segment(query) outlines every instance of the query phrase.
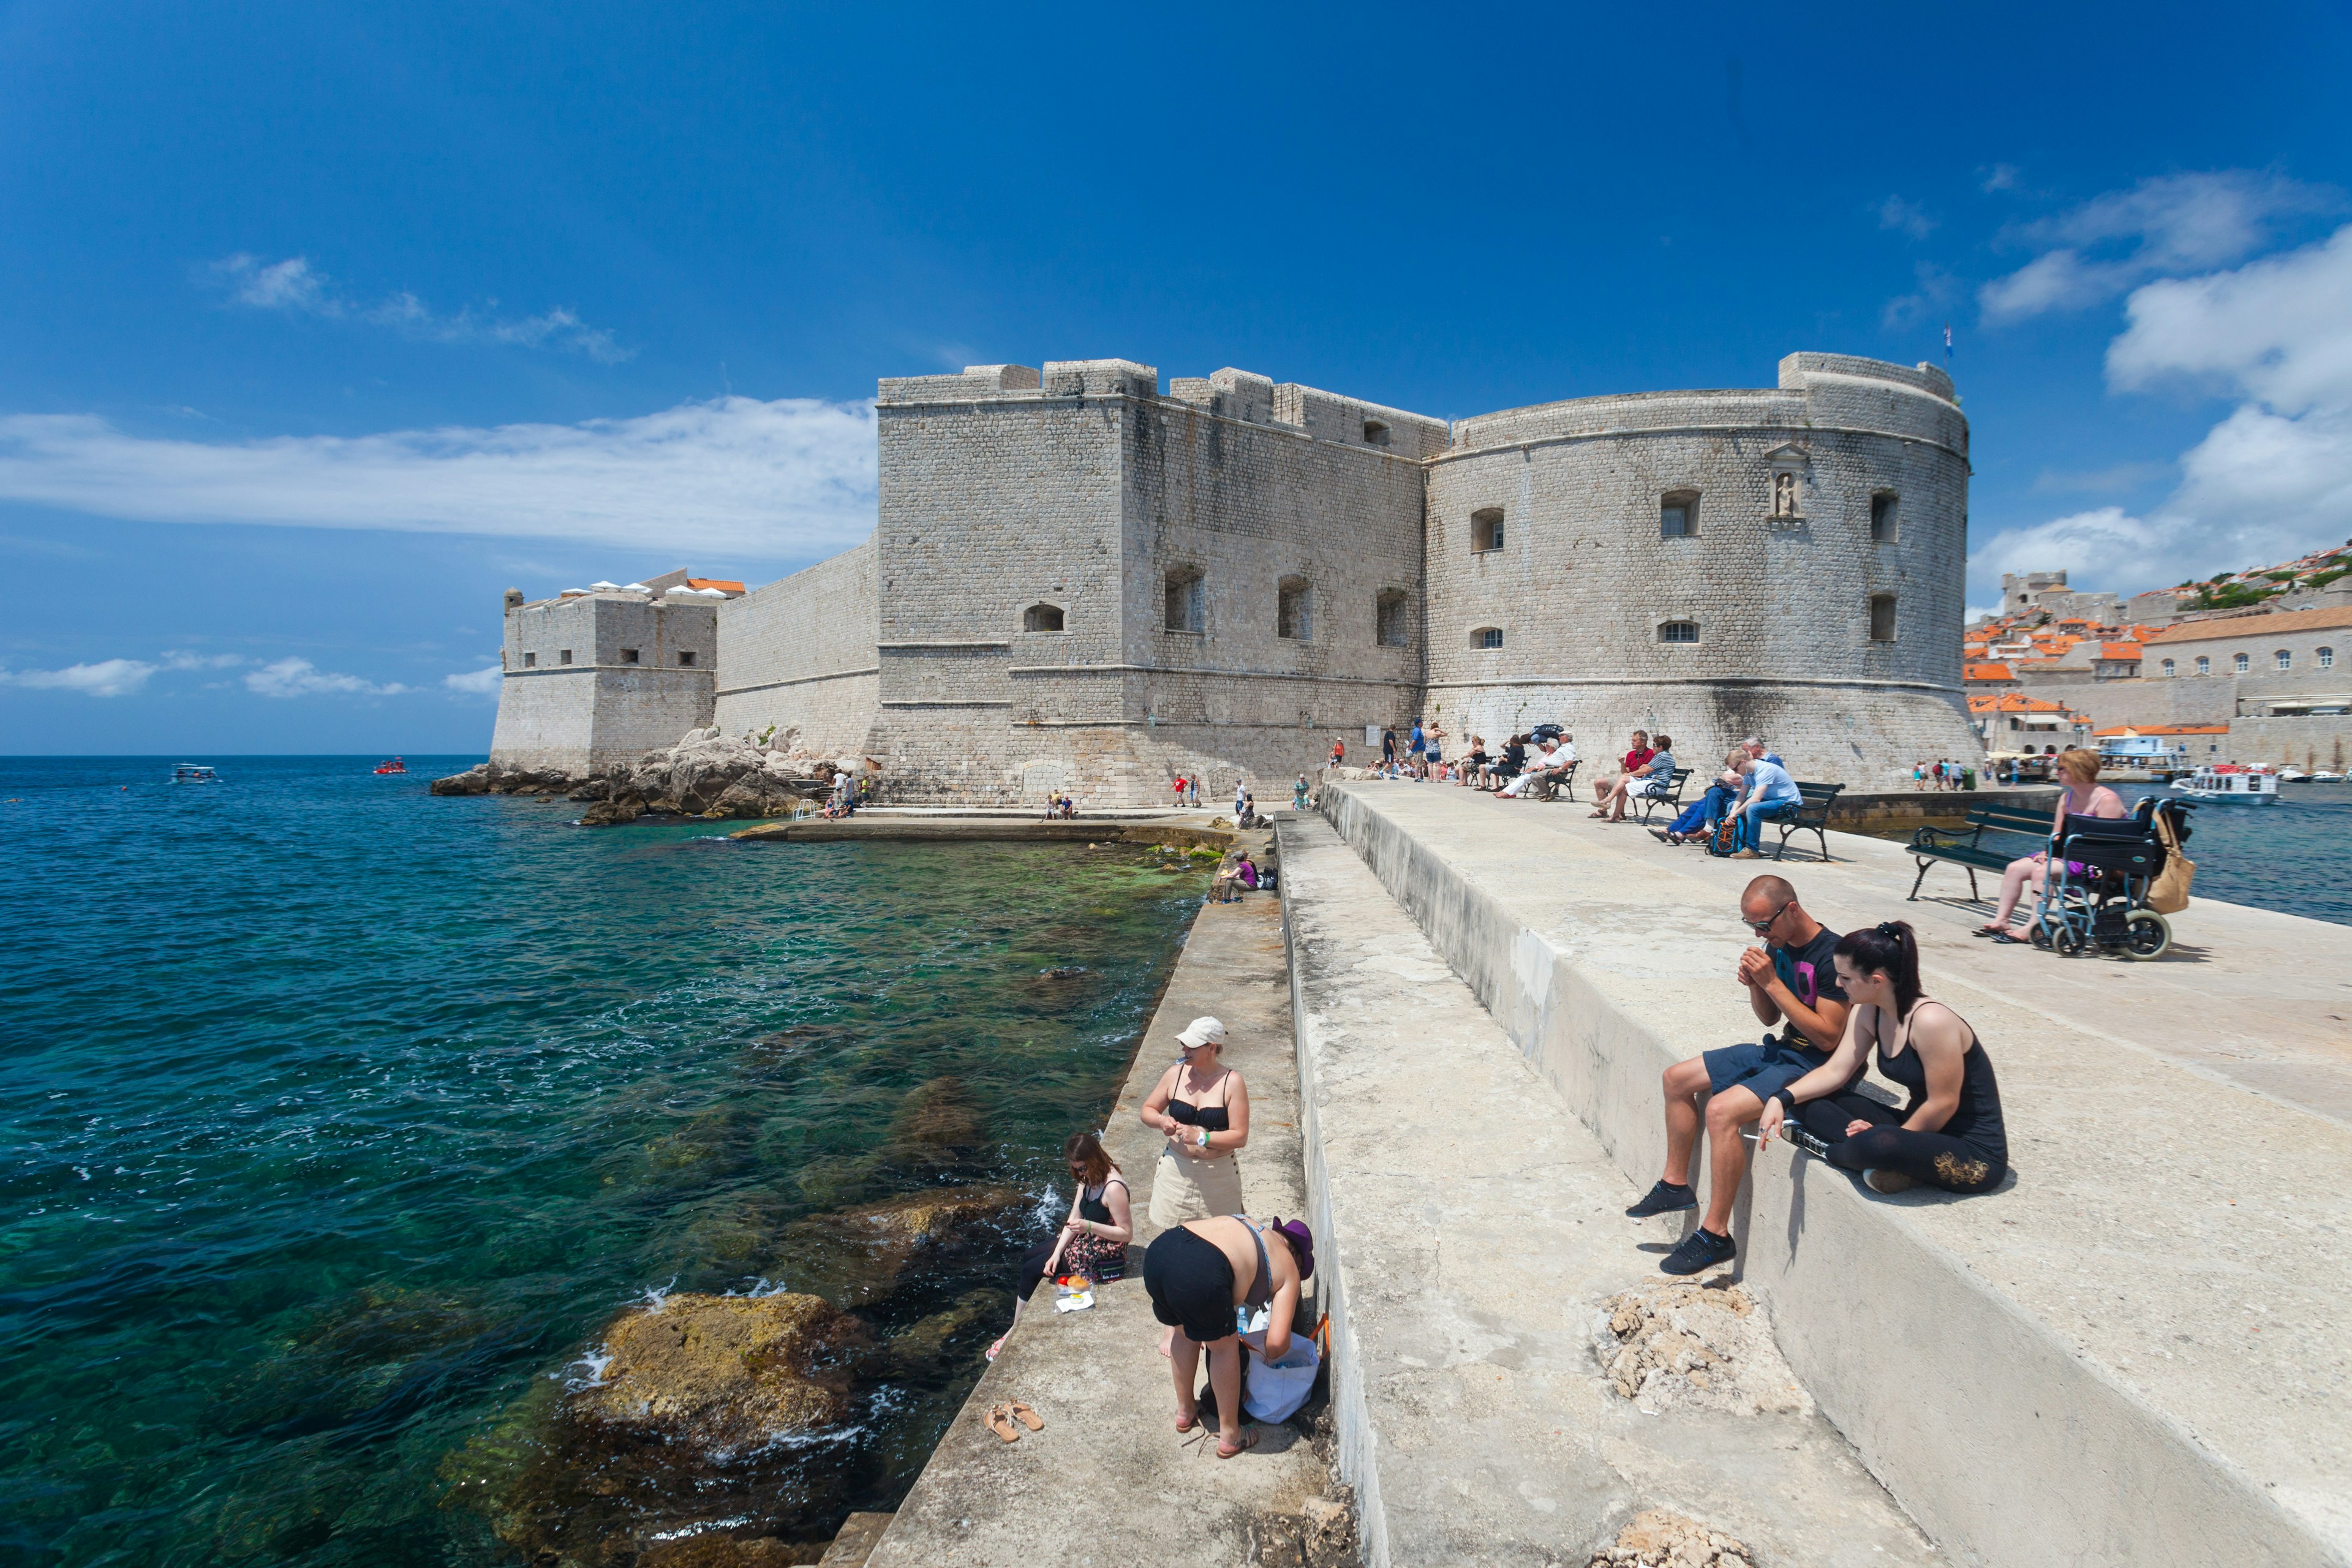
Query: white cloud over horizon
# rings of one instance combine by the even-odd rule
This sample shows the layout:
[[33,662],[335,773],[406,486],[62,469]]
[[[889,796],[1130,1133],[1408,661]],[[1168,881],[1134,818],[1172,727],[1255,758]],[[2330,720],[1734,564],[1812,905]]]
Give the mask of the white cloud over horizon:
[[120,697],[140,693],[161,666],[148,661],[121,658],[78,664],[53,670],[0,670],[0,684],[12,684],[34,689],[61,689],[100,698]]
[[334,289],[331,279],[301,255],[268,263],[248,253],[236,253],[214,262],[205,270],[213,281],[226,289],[232,302],[252,309],[357,321],[391,330],[416,339],[445,343],[477,343],[573,351],[602,363],[618,363],[634,356],[635,351],[622,347],[610,331],[589,326],[569,309],[555,308],[533,316],[516,318],[481,312],[468,307],[453,313],[436,310],[413,292],[400,290],[370,306],[347,299]]
[[355,676],[319,670],[310,660],[289,656],[247,672],[243,678],[246,688],[256,694],[275,699],[288,699],[320,695],[400,695],[415,689],[397,682],[375,683]]
[[493,664],[483,668],[468,672],[449,674],[443,678],[443,686],[449,690],[473,695],[488,695],[498,692],[504,671],[500,665]]
[[2105,365],[2111,390],[2139,393],[2179,384],[2237,399],[2237,405],[2180,458],[2178,487],[2143,518],[2111,505],[1995,534],[1971,557],[1971,571],[1991,580],[2000,572],[2065,568],[2081,586],[2131,592],[2293,558],[2352,538],[2352,225],[2322,241],[2204,276],[2145,283],[2126,301],[2126,328],[2109,346]]
[[559,540],[639,550],[688,550],[712,556],[715,571],[732,554],[772,561],[829,554],[861,542],[875,526],[876,422],[871,405],[729,396],[632,417],[556,425],[444,427],[352,437],[283,437],[216,443],[131,435],[96,415],[0,415],[0,499],[131,521],[351,528]]

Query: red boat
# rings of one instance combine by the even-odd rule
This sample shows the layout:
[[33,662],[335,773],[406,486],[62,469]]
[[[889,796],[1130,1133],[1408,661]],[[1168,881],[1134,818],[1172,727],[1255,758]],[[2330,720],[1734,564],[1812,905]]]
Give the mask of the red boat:
[[382,763],[373,770],[373,773],[378,775],[395,774],[404,774],[408,772],[402,758],[396,757],[387,762]]

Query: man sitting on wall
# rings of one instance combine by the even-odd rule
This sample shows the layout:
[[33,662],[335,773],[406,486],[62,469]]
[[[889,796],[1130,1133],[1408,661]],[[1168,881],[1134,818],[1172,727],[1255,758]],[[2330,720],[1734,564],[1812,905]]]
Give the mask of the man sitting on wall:
[[1731,1260],[1737,1248],[1728,1232],[1730,1212],[1748,1162],[1740,1130],[1760,1115],[1764,1102],[1781,1088],[1824,1064],[1843,1037],[1849,1005],[1832,960],[1840,937],[1806,914],[1788,880],[1769,874],[1753,879],[1741,895],[1740,918],[1767,946],[1746,948],[1736,970],[1756,1017],[1766,1026],[1781,1025],[1780,1037],[1766,1032],[1761,1042],[1710,1050],[1668,1068],[1663,1077],[1668,1150],[1661,1179],[1626,1215],[1637,1219],[1698,1207],[1688,1176],[1691,1158],[1702,1121],[1708,1134],[1710,1186],[1706,1212],[1698,1226],[1659,1265],[1667,1274],[1690,1275]]

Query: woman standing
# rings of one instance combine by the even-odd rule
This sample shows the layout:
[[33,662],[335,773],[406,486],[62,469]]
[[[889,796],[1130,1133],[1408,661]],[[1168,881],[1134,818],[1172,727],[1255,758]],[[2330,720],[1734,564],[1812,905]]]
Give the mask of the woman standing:
[[[2055,766],[2065,787],[2058,802],[2053,818],[2053,835],[2063,832],[2067,816],[2084,816],[2118,820],[2129,814],[2114,790],[2095,784],[2102,762],[2095,752],[2076,747],[2058,754]],[[2007,945],[2023,941],[2011,930],[2011,918],[2029,888],[2038,895],[2047,880],[2047,850],[2012,860],[2004,872],[2001,896],[1994,919],[1972,933]]]
[[[1825,1145],[1827,1161],[1843,1169],[1862,1172],[1873,1190],[1892,1194],[1923,1182],[1961,1194],[1985,1192],[1997,1185],[2008,1170],[2001,1104],[1991,1062],[1972,1028],[1947,1005],[1922,996],[1915,934],[1906,922],[1894,921],[1845,934],[1834,951],[1834,969],[1852,1005],[1843,1038],[1827,1063],[1790,1084],[1766,1103],[1759,1123],[1759,1142],[1769,1140],[1799,1106],[1803,1127]],[[1859,1094],[1842,1092],[1874,1048],[1879,1073],[1907,1089],[1910,1100],[1900,1113]]]
[[1213,1016],[1196,1017],[1178,1037],[1183,1052],[1179,1061],[1164,1072],[1140,1109],[1143,1124],[1166,1135],[1168,1140],[1156,1164],[1149,1214],[1154,1226],[1164,1229],[1191,1220],[1239,1212],[1244,1206],[1235,1151],[1247,1144],[1250,1104],[1243,1075],[1221,1063],[1225,1027]]
[[[1039,1242],[1024,1255],[1016,1281],[1017,1298],[1013,1327],[1016,1329],[1024,1308],[1043,1279],[1063,1273],[1078,1274],[1098,1283],[1123,1278],[1128,1247],[1133,1237],[1130,1201],[1127,1184],[1093,1131],[1073,1134],[1066,1143],[1065,1157],[1076,1189],[1069,1216],[1055,1237]],[[989,1347],[986,1357],[992,1362],[1001,1352],[1011,1330]]]
[[1242,1406],[1241,1342],[1236,1332],[1236,1308],[1268,1310],[1263,1354],[1269,1363],[1281,1361],[1290,1347],[1302,1282],[1313,1275],[1313,1237],[1304,1222],[1275,1220],[1263,1226],[1236,1213],[1187,1223],[1157,1236],[1146,1252],[1145,1284],[1158,1321],[1170,1326],[1171,1368],[1177,1394],[1176,1431],[1188,1432],[1199,1423],[1196,1392],[1200,1352],[1208,1351],[1210,1379],[1219,1415],[1219,1458],[1234,1458],[1255,1444]]

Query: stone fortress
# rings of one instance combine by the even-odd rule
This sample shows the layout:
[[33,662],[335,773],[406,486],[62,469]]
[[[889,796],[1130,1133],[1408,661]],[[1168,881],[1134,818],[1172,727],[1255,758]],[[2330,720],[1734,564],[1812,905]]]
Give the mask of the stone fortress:
[[1767,736],[1800,777],[1891,786],[1922,757],[1981,757],[1960,694],[1969,431],[1948,377],[1936,368],[1802,352],[1782,359],[1774,389],[1658,393],[1570,400],[1447,422],[1234,370],[1161,384],[1154,368],[1121,360],[987,366],[878,384],[879,523],[865,544],[752,592],[683,574],[530,604],[509,591],[494,767],[586,774],[628,764],[695,728],[793,737],[803,751],[871,759],[895,802],[1013,805],[1066,788],[1086,806],[1157,804],[1179,773],[1222,797],[1246,781],[1269,805],[1344,736],[1350,763],[1365,761],[1367,726],[1441,724],[1455,754],[1473,731],[1494,743],[1544,721],[1567,725],[1588,760],[1612,754],[1633,726],[1671,732],[1682,760],[1705,768],[1746,732]]

